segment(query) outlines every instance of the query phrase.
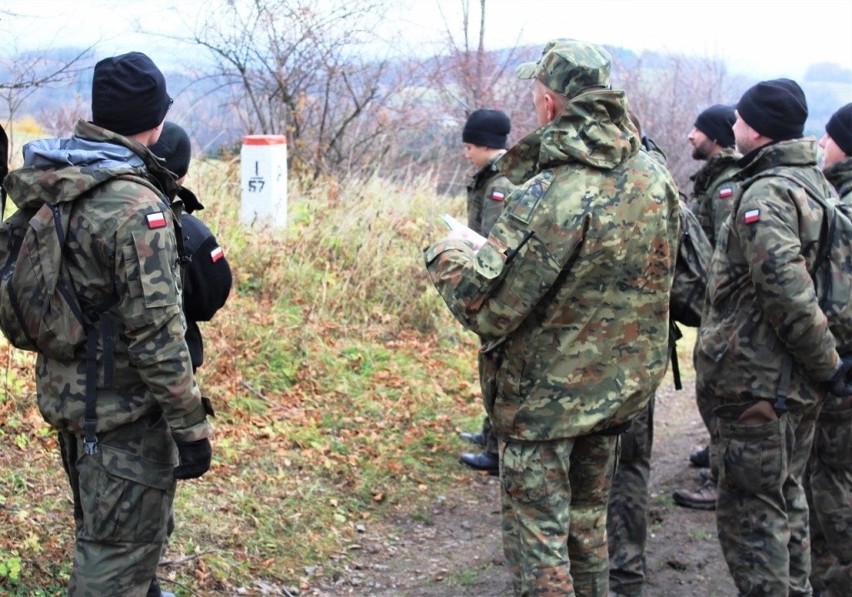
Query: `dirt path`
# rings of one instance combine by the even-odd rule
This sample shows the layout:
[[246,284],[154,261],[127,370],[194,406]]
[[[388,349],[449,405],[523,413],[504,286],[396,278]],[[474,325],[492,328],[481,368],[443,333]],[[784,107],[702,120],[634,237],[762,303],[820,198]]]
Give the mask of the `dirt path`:
[[[435,496],[431,509],[392,521],[385,529],[365,529],[360,542],[353,547],[354,556],[337,581],[327,580],[309,594],[327,597],[350,595],[377,597],[495,597],[512,595],[509,576],[502,564],[498,481],[494,477],[471,473],[470,484],[460,489],[456,495]],[[714,513],[691,510],[675,506],[671,498],[672,491],[681,487],[692,487],[698,483],[697,469],[688,466],[687,456],[692,448],[703,443],[706,436],[690,390],[676,391],[668,381],[658,394],[651,488],[650,535],[647,547],[648,571],[645,595],[649,597],[722,596],[736,594],[716,539]]]

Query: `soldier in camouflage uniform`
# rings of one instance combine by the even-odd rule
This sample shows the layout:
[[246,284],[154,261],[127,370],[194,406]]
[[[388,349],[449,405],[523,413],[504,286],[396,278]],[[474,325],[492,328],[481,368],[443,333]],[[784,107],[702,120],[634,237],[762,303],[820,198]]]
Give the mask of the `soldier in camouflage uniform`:
[[66,248],[73,256],[65,259],[82,305],[111,305],[101,317],[113,323],[115,333],[99,338],[96,383],[95,418],[85,417],[87,370],[86,356],[64,362],[39,354],[36,364],[37,403],[45,420],[59,431],[63,461],[73,492],[76,538],[68,595],[89,597],[161,595],[158,583],[152,581],[165,543],[177,478],[200,477],[209,467],[211,458],[209,408],[194,382],[181,309],[181,288],[173,212],[167,199],[178,190],[173,179],[146,147],[156,142],[171,101],[162,74],[146,55],[134,52],[100,61],[95,67],[92,89],[92,123],[79,121],[72,138],[37,141],[24,146],[24,167],[8,175],[5,188],[19,206],[69,194],[79,195],[71,219]]
[[[505,199],[515,186],[500,172],[495,163],[506,151],[506,144],[510,128],[510,120],[504,112],[498,110],[480,109],[473,112],[466,121],[462,135],[465,157],[478,169],[467,189],[467,205],[468,227],[486,237],[502,211]],[[489,417],[485,416],[481,433],[462,433],[461,437],[469,442],[483,446],[484,450],[480,453],[464,453],[459,456],[461,462],[477,470],[485,470],[492,474],[498,474],[499,466],[498,441]]]
[[548,41],[540,61],[519,66],[517,76],[534,79],[533,101],[540,127],[525,137],[500,160],[501,170],[519,187],[508,197],[502,214],[481,247],[455,233],[426,250],[425,259],[432,281],[457,319],[485,341],[480,353],[480,371],[486,409],[500,438],[500,466],[504,552],[516,595],[608,595],[608,564],[605,520],[618,435],[647,404],[665,371],[668,354],[668,304],[678,232],[677,190],[667,171],[640,149],[640,141],[628,119],[624,92],[608,89],[611,57],[600,47],[569,39]]
[[828,392],[841,396],[851,393],[844,378],[852,360],[840,357],[825,316],[818,306],[811,274],[825,223],[824,209],[805,192],[804,183],[831,195],[833,191],[816,165],[815,139],[801,138],[808,109],[803,91],[792,79],[777,79],[758,83],[746,91],[737,105],[737,118],[733,128],[738,149],[745,156],[740,160],[743,191],[719,235],[710,270],[696,361],[698,389],[717,399],[719,406],[714,410],[719,426],[719,475],[717,508],[717,529],[723,553],[740,594],[756,596],[811,595],[807,504],[802,485],[803,475],[812,444],[817,411]]
[[[816,593],[825,596],[852,595],[852,399],[829,396],[818,417],[813,448],[809,464],[809,482],[806,486],[810,515],[812,562],[811,582]],[[848,215],[852,207],[852,102],[833,114],[826,125],[826,133],[818,142],[823,151],[823,173],[837,191]]]
[[[687,139],[693,148],[692,158],[706,162],[690,179],[694,185],[688,204],[697,217],[711,245],[715,246],[717,237],[722,224],[728,216],[733,202],[739,193],[739,184],[733,177],[739,170],[737,162],[741,156],[736,150],[732,126],[735,121],[735,111],[733,106],[717,104],[706,109],[699,114]],[[673,500],[680,506],[710,510],[715,509],[718,474],[718,438],[717,427],[712,411],[715,406],[715,400],[696,390],[696,400],[699,412],[710,436],[710,444],[690,454],[689,459],[694,466],[710,467],[710,472],[697,490],[678,489],[673,494]]]
[[693,186],[687,205],[698,218],[706,235],[714,247],[720,227],[730,212],[731,205],[738,193],[738,186],[733,177],[738,171],[737,161],[741,156],[736,150],[732,127],[735,120],[734,106],[716,104],[706,109],[699,114],[687,138],[693,149],[692,158],[707,162],[689,178]]

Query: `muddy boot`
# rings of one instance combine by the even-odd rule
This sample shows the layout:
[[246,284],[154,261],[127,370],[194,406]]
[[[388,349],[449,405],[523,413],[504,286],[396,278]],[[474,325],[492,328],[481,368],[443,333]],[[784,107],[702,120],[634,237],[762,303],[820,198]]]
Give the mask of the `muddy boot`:
[[677,490],[673,493],[673,499],[677,505],[689,508],[703,510],[715,510],[717,497],[716,484],[711,480],[707,480],[697,491]]

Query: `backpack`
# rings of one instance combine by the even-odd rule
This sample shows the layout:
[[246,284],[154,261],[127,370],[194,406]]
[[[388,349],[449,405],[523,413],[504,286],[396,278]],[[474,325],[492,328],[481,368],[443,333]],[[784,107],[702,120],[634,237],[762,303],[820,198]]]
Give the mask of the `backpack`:
[[699,327],[706,292],[707,274],[712,256],[713,248],[696,217],[681,199],[679,203],[680,221],[680,229],[675,266],[675,270],[670,297],[670,356],[675,389],[682,390],[676,342],[683,336],[676,323],[680,323],[692,327]]
[[790,170],[769,169],[743,182],[743,191],[759,178],[771,176],[783,178],[804,189],[808,196],[821,206],[825,212],[818,251],[814,261],[813,271],[810,272],[819,306],[828,320],[830,330],[836,341],[838,353],[843,356],[852,354],[852,206],[837,203],[837,196],[833,188],[826,182],[826,189],[819,189],[807,179],[792,174]]
[[675,270],[670,299],[670,309],[672,320],[691,327],[699,327],[706,291],[707,275],[713,252],[713,248],[696,217],[681,200],[680,203],[680,232]]
[[[65,259],[75,260],[74,254],[65,248],[73,209],[79,197],[73,196],[53,203],[44,202],[39,205],[20,209],[0,223],[0,330],[12,345],[23,350],[39,352],[50,358],[67,361],[75,358],[84,344],[90,343],[86,353],[97,349],[97,331],[102,335],[105,358],[111,358],[112,318],[107,311],[120,300],[115,283],[112,296],[98,304],[81,304]],[[99,182],[104,184],[117,179],[130,181],[147,187],[158,194],[162,193],[150,181],[131,174],[119,174]],[[180,237],[177,249],[182,266],[186,258]],[[6,212],[4,200],[0,217]],[[179,233],[179,223],[174,223]]]

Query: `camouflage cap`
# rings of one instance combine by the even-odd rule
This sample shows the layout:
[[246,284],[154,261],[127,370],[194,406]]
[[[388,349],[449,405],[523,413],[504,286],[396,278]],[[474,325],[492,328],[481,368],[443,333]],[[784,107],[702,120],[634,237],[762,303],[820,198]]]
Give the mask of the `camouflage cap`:
[[551,90],[571,98],[584,89],[609,86],[612,59],[608,52],[599,46],[567,38],[560,38],[548,41],[538,62],[521,64],[516,70],[516,75],[522,79],[536,78]]

